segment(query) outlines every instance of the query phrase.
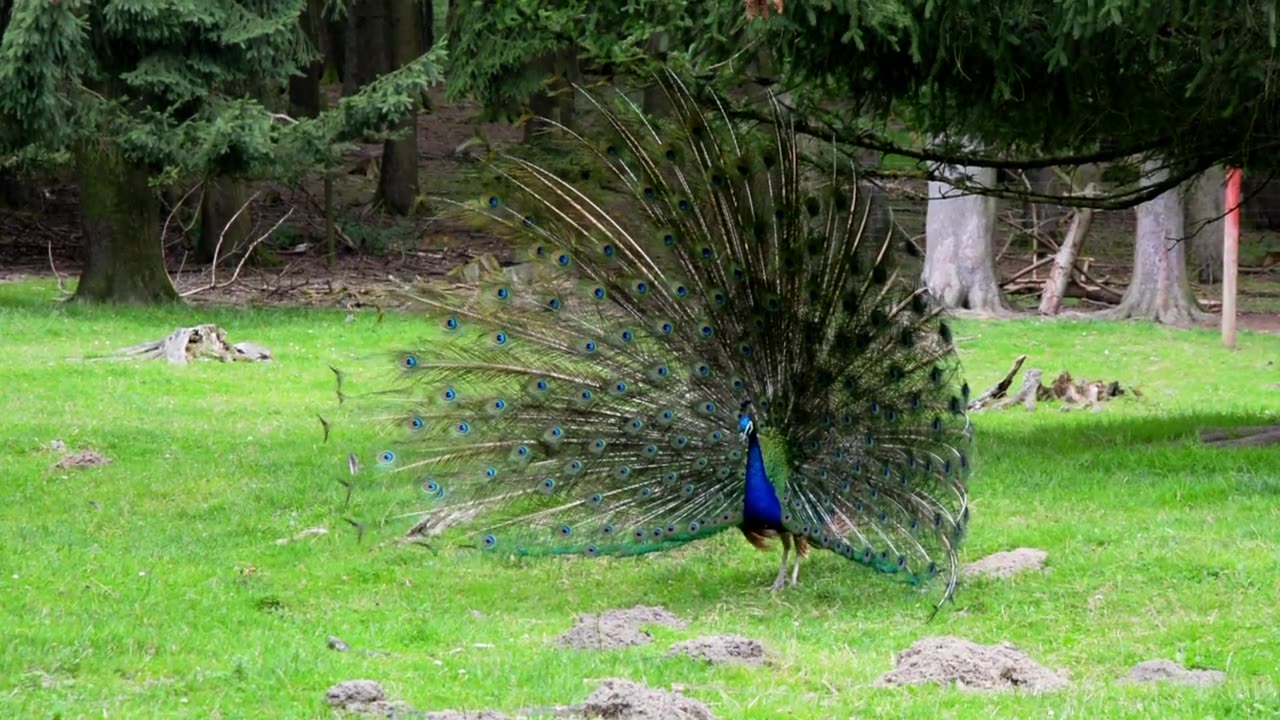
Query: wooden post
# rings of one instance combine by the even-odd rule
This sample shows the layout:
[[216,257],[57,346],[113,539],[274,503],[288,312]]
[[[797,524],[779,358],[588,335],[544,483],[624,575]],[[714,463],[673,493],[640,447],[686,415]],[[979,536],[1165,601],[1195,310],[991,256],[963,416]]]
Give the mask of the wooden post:
[[1235,349],[1237,344],[1236,317],[1237,284],[1241,191],[1241,168],[1229,167],[1226,172],[1225,215],[1223,246],[1223,271],[1221,332],[1224,346],[1230,349]]

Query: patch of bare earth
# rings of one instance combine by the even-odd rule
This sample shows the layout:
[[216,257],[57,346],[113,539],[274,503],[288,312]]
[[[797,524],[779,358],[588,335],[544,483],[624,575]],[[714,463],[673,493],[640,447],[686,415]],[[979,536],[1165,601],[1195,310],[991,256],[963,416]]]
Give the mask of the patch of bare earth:
[[586,718],[599,718],[605,720],[716,720],[708,708],[700,702],[678,693],[652,688],[626,680],[608,679],[584,701],[583,705],[573,710]]
[[1225,681],[1225,673],[1217,670],[1203,669],[1188,669],[1172,661],[1164,659],[1154,659],[1138,663],[1124,680],[1134,683],[1168,682],[1199,687],[1207,687],[1219,684]]
[[714,664],[739,663],[753,665],[763,665],[766,661],[766,651],[764,645],[756,640],[740,636],[705,636],[675,643],[669,648],[668,655],[686,655],[694,659],[701,660]]
[[379,682],[363,679],[340,682],[330,687],[326,692],[325,699],[327,704],[337,709],[352,713],[377,717],[388,717],[401,716],[410,710],[404,702],[387,700],[385,691]]
[[91,450],[80,450],[68,454],[56,463],[55,467],[60,470],[100,466],[110,464],[111,459]]
[[982,645],[951,636],[923,638],[898,655],[895,669],[881,677],[877,684],[888,686],[931,684],[954,685],[963,690],[985,691],[1017,690],[1034,694],[1059,690],[1070,684],[1063,675],[1042,666],[1011,644],[1004,642],[994,645]]
[[628,609],[610,610],[598,615],[579,615],[574,626],[556,639],[557,646],[581,650],[608,650],[649,644],[654,638],[640,628],[651,625],[659,625],[677,629],[687,628],[687,623],[664,608],[644,606],[638,606]]
[[962,569],[963,575],[1004,579],[1026,572],[1042,570],[1047,556],[1047,551],[1033,548],[1018,548],[1013,550],[998,552],[967,564]]

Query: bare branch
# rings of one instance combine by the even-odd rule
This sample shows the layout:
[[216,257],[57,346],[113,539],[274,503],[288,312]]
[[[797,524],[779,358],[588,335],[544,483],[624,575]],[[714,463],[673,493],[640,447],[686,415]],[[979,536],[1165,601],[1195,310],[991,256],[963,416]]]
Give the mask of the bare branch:
[[271,236],[294,212],[295,208],[291,208],[264,233],[248,243],[230,278],[220,283],[217,279],[217,270],[221,257],[221,248],[223,244],[226,232],[234,225],[239,217],[257,198],[261,193],[256,191],[232,216],[222,230],[214,250],[213,258],[210,268],[210,281],[206,285],[190,289],[180,293],[180,297],[186,298],[199,293],[221,288],[234,284],[238,279],[245,264],[256,247]]

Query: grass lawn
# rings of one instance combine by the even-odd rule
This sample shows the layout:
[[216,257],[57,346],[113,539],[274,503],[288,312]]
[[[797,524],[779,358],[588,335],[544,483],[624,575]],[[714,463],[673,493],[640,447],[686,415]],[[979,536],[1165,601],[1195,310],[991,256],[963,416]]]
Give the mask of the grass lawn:
[[[973,520],[964,559],[1024,545],[1049,551],[1048,571],[1005,581],[971,581],[928,626],[929,599],[828,553],[815,552],[796,589],[770,594],[777,556],[760,554],[732,533],[675,553],[637,559],[505,561],[384,542],[404,531],[419,491],[395,477],[367,472],[344,510],[347,450],[369,456],[378,447],[372,429],[342,426],[323,445],[317,411],[337,420],[330,364],[362,366],[361,358],[421,337],[422,319],[296,310],[114,309],[53,306],[51,282],[0,284],[0,483],[0,718],[330,718],[322,693],[340,679],[371,678],[417,708],[520,708],[579,702],[604,677],[622,677],[665,688],[677,683],[723,718],[957,717],[1216,718],[1280,715],[1280,453],[1275,449],[1223,450],[1198,447],[1193,431],[1206,424],[1280,422],[1280,337],[1243,334],[1240,352],[1223,352],[1213,331],[1176,331],[1149,325],[1058,322],[957,323],[957,339],[975,392],[990,384],[1024,351],[1030,366],[1141,386],[1142,400],[1123,399],[1099,413],[1016,410],[976,416],[978,472],[971,486]],[[924,636],[947,634],[985,643],[1009,640],[1046,665],[1068,671],[1074,686],[1050,695],[978,694],[931,687],[897,691],[872,687],[897,652]],[[217,322],[237,340],[259,341],[277,354],[272,364],[83,362],[77,358],[157,338],[194,322]],[[609,654],[558,650],[550,641],[571,625],[574,614],[639,604],[661,604],[690,621],[689,631],[654,628],[654,644]],[[763,640],[777,658],[768,668],[713,667],[664,655],[676,639],[724,632]],[[1212,690],[1117,683],[1138,661],[1160,657],[1227,671],[1228,682]],[[60,471],[45,444],[55,439],[111,457],[107,467]],[[275,540],[316,525],[331,530],[324,537],[281,545]],[[326,648],[326,637],[337,634],[354,649],[343,654]],[[344,517],[360,518],[370,529],[361,543]]]

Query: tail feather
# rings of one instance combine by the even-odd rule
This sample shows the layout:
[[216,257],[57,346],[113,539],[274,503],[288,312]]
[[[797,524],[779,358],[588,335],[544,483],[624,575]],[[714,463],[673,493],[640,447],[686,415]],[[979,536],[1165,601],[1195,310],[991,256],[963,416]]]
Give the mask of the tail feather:
[[579,163],[564,173],[516,155],[499,155],[492,165],[496,186],[473,202],[453,202],[453,210],[513,244],[528,262],[519,277],[483,278],[460,288],[419,287],[412,298],[440,323],[439,335],[421,348],[397,354],[401,380],[384,394],[387,423],[403,429],[403,448],[382,454],[384,463],[419,476],[430,500],[419,530],[432,534],[460,522],[476,527],[473,544],[516,553],[632,554],[670,549],[741,523],[745,451],[737,439],[737,412],[750,400],[778,468],[786,531],[864,565],[919,581],[944,572],[953,588],[957,545],[969,518],[966,491],[971,433],[950,329],[900,260],[914,253],[882,209],[835,160],[820,168],[802,155],[790,117],[771,99],[775,121],[761,128],[741,127],[717,100],[707,107],[674,75],[662,79],[675,118],[659,127],[624,98],[619,110],[594,94],[584,93],[604,122],[602,141],[561,128]]

